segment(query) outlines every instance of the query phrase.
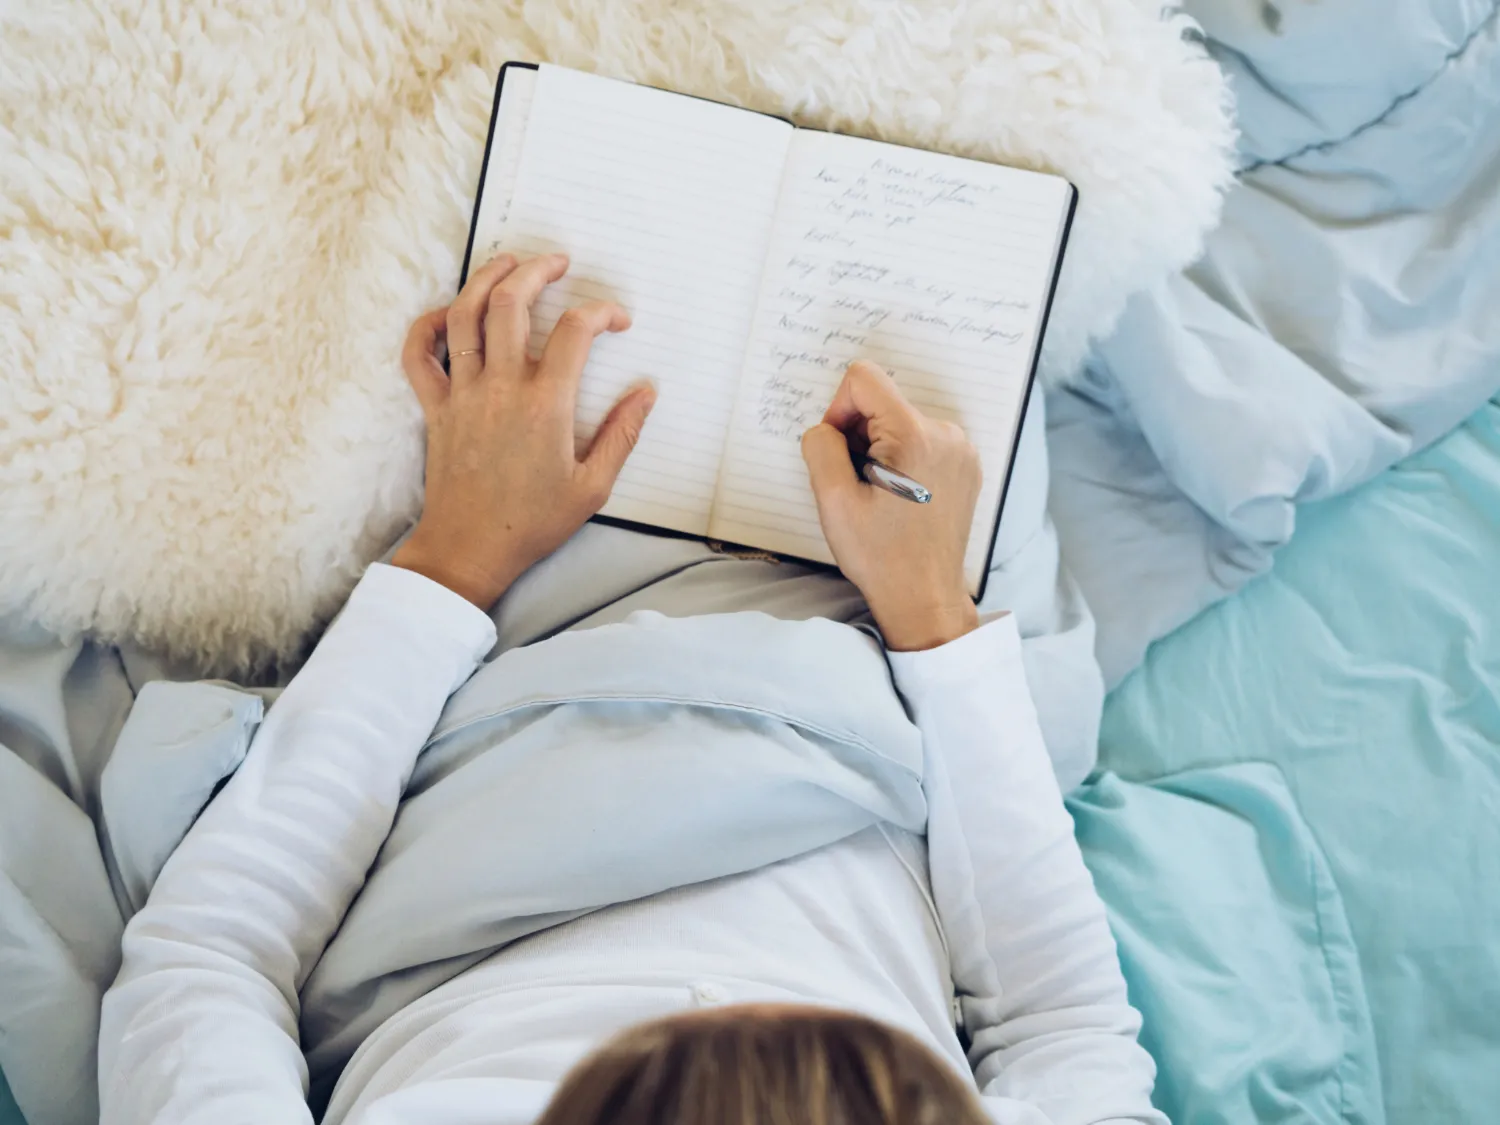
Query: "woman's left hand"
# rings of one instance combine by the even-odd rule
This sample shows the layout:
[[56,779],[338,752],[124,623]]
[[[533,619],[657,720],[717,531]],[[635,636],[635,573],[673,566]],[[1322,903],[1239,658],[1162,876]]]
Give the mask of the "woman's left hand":
[[[426,314],[414,323],[403,352],[403,364],[427,423],[426,500],[418,526],[393,557],[392,564],[420,572],[487,610],[528,567],[554,551],[605,504],[655,402],[655,391],[647,384],[630,392],[616,404],[581,457],[575,452],[575,405],[580,376],[595,337],[629,328],[630,316],[616,303],[592,302],[570,309],[561,316],[538,361],[527,357],[531,308],[545,286],[563,276],[569,263],[563,255],[544,256],[521,263],[504,254],[473,274],[452,306]],[[451,371],[446,375],[435,354],[438,335],[446,331]]]

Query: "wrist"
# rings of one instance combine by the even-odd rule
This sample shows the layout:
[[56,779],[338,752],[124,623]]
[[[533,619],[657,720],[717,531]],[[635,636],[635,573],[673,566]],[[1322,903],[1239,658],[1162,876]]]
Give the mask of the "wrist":
[[922,651],[938,647],[970,632],[979,627],[977,607],[966,593],[919,602],[908,600],[896,606],[880,607],[872,602],[871,609],[888,650],[895,652]]
[[488,613],[517,577],[504,565],[484,565],[475,561],[471,553],[429,532],[420,525],[391,558],[390,564],[418,573],[452,591]]

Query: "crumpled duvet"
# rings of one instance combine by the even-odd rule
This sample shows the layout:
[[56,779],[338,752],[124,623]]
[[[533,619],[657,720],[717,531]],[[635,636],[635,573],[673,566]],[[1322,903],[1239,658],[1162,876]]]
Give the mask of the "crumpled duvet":
[[1242,134],[1239,180],[1201,260],[1185,274],[1135,299],[1080,386],[1050,400],[1051,506],[1067,562],[1096,618],[1099,663],[1112,686],[1139,663],[1148,645],[1269,568],[1274,551],[1294,533],[1297,505],[1347,491],[1449,431],[1500,389],[1500,9],[1495,0],[1282,0],[1196,0],[1185,5],[1209,34],[1211,51],[1232,76]]

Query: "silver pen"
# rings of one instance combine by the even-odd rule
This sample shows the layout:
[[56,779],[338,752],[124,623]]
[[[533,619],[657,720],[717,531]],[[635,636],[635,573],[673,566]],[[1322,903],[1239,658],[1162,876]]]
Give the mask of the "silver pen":
[[865,482],[899,497],[921,504],[927,504],[932,498],[931,491],[911,478],[870,457],[856,454],[854,460],[857,473]]

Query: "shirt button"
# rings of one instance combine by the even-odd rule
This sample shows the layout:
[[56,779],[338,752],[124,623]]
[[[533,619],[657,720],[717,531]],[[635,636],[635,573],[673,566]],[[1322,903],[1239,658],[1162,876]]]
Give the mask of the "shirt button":
[[703,982],[693,986],[692,994],[696,1003],[700,1006],[714,1006],[724,1004],[728,998],[726,991],[716,984],[709,982]]

